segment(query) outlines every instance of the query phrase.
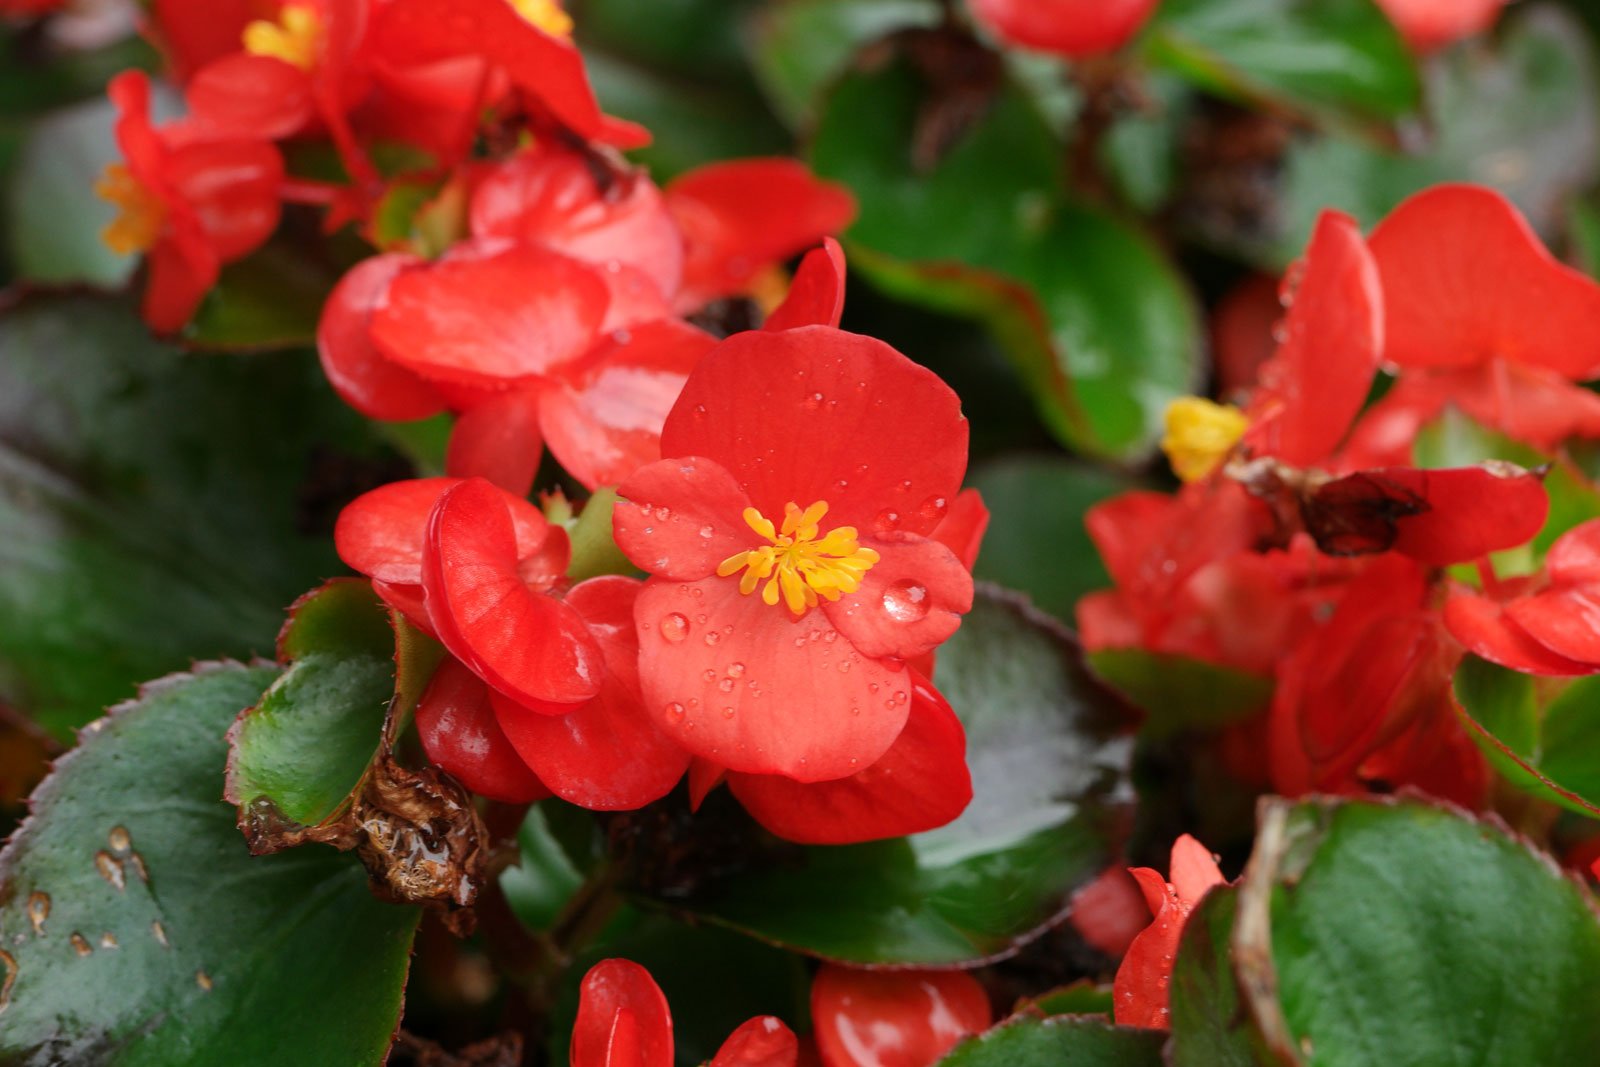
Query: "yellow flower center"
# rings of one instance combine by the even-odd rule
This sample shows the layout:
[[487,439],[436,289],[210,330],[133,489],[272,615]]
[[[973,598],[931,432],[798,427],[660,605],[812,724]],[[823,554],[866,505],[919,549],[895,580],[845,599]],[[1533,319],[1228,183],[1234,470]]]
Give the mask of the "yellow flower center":
[[1166,432],[1160,444],[1177,476],[1185,482],[1199,481],[1210,475],[1238,442],[1250,425],[1248,418],[1237,408],[1190,396],[1174,400],[1167,409],[1165,419]]
[[564,38],[570,37],[573,29],[573,20],[564,10],[558,0],[510,0],[511,4],[523,18],[534,26],[548,35]]
[[252,54],[276,58],[308,72],[315,65],[320,32],[319,21],[316,14],[310,7],[287,3],[280,11],[277,21],[259,20],[249,22],[242,33],[242,42],[245,50]]
[[135,177],[124,164],[109,164],[95,186],[95,194],[119,208],[119,216],[102,231],[102,241],[115,252],[125,255],[142,253],[154,245],[161,231],[166,215],[165,203]]
[[781,596],[791,612],[799,616],[822,599],[832,602],[858,589],[863,575],[880,559],[878,552],[859,546],[856,527],[838,527],[819,537],[819,523],[829,508],[825,501],[817,501],[803,511],[793,502],[788,502],[780,529],[752,506],[742,512],[747,525],[771,544],[733,555],[718,565],[717,574],[725,578],[744,570],[739,586],[741,594],[749,595],[765,580],[762,597],[765,604],[776,606]]

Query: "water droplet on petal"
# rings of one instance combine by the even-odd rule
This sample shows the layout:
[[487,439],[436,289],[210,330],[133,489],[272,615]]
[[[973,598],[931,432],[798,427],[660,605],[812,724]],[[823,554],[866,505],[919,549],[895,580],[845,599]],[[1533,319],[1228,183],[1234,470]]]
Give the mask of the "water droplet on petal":
[[723,678],[718,684],[718,689],[724,693],[731,692],[735,685],[734,680],[730,678]]
[[705,634],[704,640],[707,645],[714,645],[718,643],[722,635],[713,629]]
[[915,622],[926,616],[929,607],[926,587],[919,583],[911,580],[903,580],[889,586],[883,592],[882,601],[885,612],[894,620],[906,623]]
[[936,522],[942,519],[948,511],[948,502],[945,497],[936,495],[926,498],[919,507],[919,513],[925,520]]
[[734,708],[730,706],[726,706],[722,708],[722,714],[725,719],[732,719],[735,714]]
[[734,662],[728,666],[728,675],[732,678],[739,678],[745,673],[746,667],[742,662]]
[[709,539],[713,537],[715,530],[711,524],[701,526],[697,534],[703,539]]
[[897,531],[902,521],[900,514],[896,511],[891,509],[884,509],[877,514],[873,521],[873,531],[880,537]]
[[689,632],[689,624],[687,618],[682,614],[674,612],[666,615],[659,622],[660,631],[663,638],[669,642],[676,643],[683,641]]
[[670,702],[665,709],[665,718],[669,725],[677,725],[683,721],[685,714],[684,706],[678,702]]
[[705,681],[710,682],[715,681],[717,676],[714,669],[708,669],[703,672],[702,676]]

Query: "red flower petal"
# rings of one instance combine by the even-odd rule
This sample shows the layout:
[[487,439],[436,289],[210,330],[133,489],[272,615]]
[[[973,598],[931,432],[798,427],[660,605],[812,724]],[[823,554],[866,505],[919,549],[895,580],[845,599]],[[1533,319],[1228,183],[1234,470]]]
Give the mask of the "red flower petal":
[[385,296],[393,279],[402,271],[423,261],[407,254],[385,254],[362,261],[345,274],[324,304],[317,332],[318,353],[325,373],[335,390],[346,402],[372,418],[401,422],[435,415],[445,407],[430,385],[419,376],[383,357],[373,344],[368,329],[373,306]]
[[446,459],[446,471],[452,478],[481,477],[519,497],[525,497],[532,489],[542,452],[539,411],[539,392],[533,388],[509,391],[467,409],[458,417],[450,435]]
[[1575,676],[1593,673],[1597,668],[1593,665],[1578,662],[1556,653],[1534,639],[1507,616],[1501,604],[1487,597],[1459,593],[1448,600],[1443,608],[1443,620],[1450,633],[1471,652],[1487,660],[1520,672],[1544,676]]
[[684,234],[687,253],[678,310],[692,311],[711,299],[742,292],[764,267],[817,244],[846,227],[857,213],[854,198],[843,186],[816,178],[804,165],[792,159],[773,158],[726,161],[705,165],[679,177],[666,188],[666,202]]
[[877,340],[819,326],[776,332],[753,331],[732,336],[710,352],[690,376],[662,431],[662,453],[664,457],[701,456],[725,466],[763,516],[781,516],[788,501],[803,507],[822,499],[830,505],[825,526],[854,525],[867,537],[901,532],[926,536],[946,514],[966,468],[968,428],[955,393],[935,375]]
[[1533,639],[1556,655],[1588,665],[1600,665],[1600,585],[1549,591],[1511,601],[1504,607],[1505,615]]
[[641,642],[640,673],[647,712],[660,717],[680,744],[695,754],[740,772],[783,775],[810,783],[854,775],[880,758],[900,733],[908,716],[911,686],[907,674],[861,655],[835,630],[821,611],[811,610],[797,620],[781,606],[767,606],[758,595],[742,596],[735,579],[714,577],[691,583],[651,579],[640,594],[635,611]]
[[280,213],[279,191],[283,180],[282,160],[275,146],[261,141],[235,140],[186,144],[171,151],[164,164],[166,180],[194,214],[206,239],[223,263],[239,259],[260,246],[276,228]]
[[730,790],[756,820],[775,835],[804,844],[837,845],[903,836],[944,826],[960,815],[972,798],[964,730],[942,695],[923,679],[912,677],[912,703],[905,727],[888,751],[868,768],[848,778],[814,783],[799,782],[779,775],[729,774]]
[[1284,311],[1279,298],[1278,279],[1262,274],[1251,274],[1231,289],[1215,307],[1211,315],[1210,332],[1220,395],[1227,396],[1251,387],[1256,383],[1259,369],[1275,353],[1277,346],[1272,334]]
[[932,532],[931,537],[949,548],[970,572],[976,562],[984,535],[990,522],[990,514],[977,488],[967,488],[958,493],[945,517]]
[[1179,899],[1192,906],[1197,904],[1209,889],[1226,882],[1211,851],[1190,834],[1183,834],[1175,841],[1171,851],[1169,879]]
[[1354,220],[1339,212],[1323,211],[1299,268],[1303,271],[1283,326],[1283,339],[1272,359],[1260,369],[1261,389],[1251,405],[1255,422],[1248,439],[1261,454],[1272,455],[1293,466],[1311,466],[1326,460],[1363,406],[1377,368],[1383,333],[1383,299],[1377,268]]
[[749,547],[752,535],[741,516],[749,501],[729,473],[717,463],[694,457],[661,460],[638,469],[618,487],[619,498],[613,513],[613,534],[620,549],[640,568],[665,578],[692,581],[711,576],[721,562]]
[[968,0],[974,16],[1004,40],[1017,45],[1074,58],[1090,57],[1118,49],[1135,35],[1157,6],[1160,0]]
[[181,84],[203,65],[239,50],[243,30],[250,20],[274,17],[278,4],[265,0],[151,0],[151,18],[145,28],[153,34]]
[[811,1013],[818,1048],[825,1067],[930,1067],[962,1037],[988,1029],[993,1016],[986,992],[971,975],[958,971],[863,971],[824,962],[816,974],[811,991]]
[[823,247],[807,253],[795,273],[783,302],[767,316],[762,329],[773,331],[809,325],[839,326],[844,303],[846,268],[843,250],[835,238],[824,238]]
[[1386,360],[1407,367],[1471,366],[1495,358],[1551,369],[1574,381],[1600,375],[1600,285],[1552,257],[1515,207],[1496,191],[1472,185],[1438,185],[1410,198],[1393,211],[1373,232],[1369,243],[1382,277],[1386,314]]
[[1562,585],[1600,583],[1600,519],[1592,519],[1569,529],[1552,544],[1544,562],[1552,583]]
[[1092,946],[1109,956],[1119,958],[1124,955],[1135,938],[1149,925],[1151,914],[1139,885],[1125,867],[1118,865],[1107,869],[1072,894],[1070,920],[1075,930]]
[[566,603],[583,618],[605,655],[605,680],[596,698],[555,716],[546,708],[527,708],[496,694],[493,708],[502,728],[522,758],[557,796],[591,810],[632,810],[670,793],[689,766],[690,756],[658,725],[659,717],[646,714],[639,695],[638,641],[632,608],[642,583],[620,576],[602,576],[579,584],[567,594]]
[[551,450],[566,470],[589,488],[618,483],[639,468],[660,459],[660,431],[690,372],[717,342],[709,334],[682,321],[667,319],[619,331],[541,396],[541,417]]
[[[187,323],[219,276],[221,264],[215,253],[192,225],[184,232],[164,237],[147,253],[148,280],[141,308],[141,315],[152,330],[158,333],[174,333]],[[177,220],[169,220],[170,227]]]
[[1366,472],[1372,479],[1401,487],[1427,502],[1429,511],[1396,519],[1397,535],[1393,549],[1427,564],[1442,565],[1470,561],[1489,553],[1523,544],[1540,532],[1548,513],[1549,501],[1542,483],[1542,474],[1502,464],[1485,464],[1475,467],[1440,470],[1397,469]]
[[690,762],[688,786],[692,811],[698,811],[706,796],[726,779],[727,769],[719,764],[694,756]]
[[601,649],[573,608],[532,588],[519,570],[515,533],[504,491],[475,478],[447,490],[431,514],[421,568],[430,616],[443,644],[498,691],[522,703],[574,704],[595,697],[604,681],[605,663]]
[[472,243],[458,245],[447,258],[394,277],[385,299],[372,310],[370,330],[372,339],[384,355],[424,377],[480,387],[500,387],[528,383],[583,355],[591,347],[605,313],[608,294],[604,282],[584,263],[532,246]]
[[[1130,945],[1115,975],[1113,986],[1114,1019],[1117,1025],[1169,1030],[1168,986],[1174,960],[1188,912],[1171,894],[1156,912],[1154,920]],[[1143,871],[1159,880],[1159,875],[1147,868],[1132,871],[1137,878]]]
[[452,657],[442,662],[417,705],[415,715],[419,737],[430,761],[452,775],[472,792],[507,803],[528,803],[551,794],[526,766],[496,722],[490,703],[490,690],[470,669]]
[[666,999],[645,968],[625,959],[607,959],[593,966],[583,979],[570,1050],[571,1067],[673,1067],[672,1021]]
[[406,618],[407,622],[437,641],[437,635],[427,612],[424,589],[420,584],[390,583],[374,580],[372,584],[375,593],[392,609]]
[[184,91],[193,118],[220,134],[235,135],[242,130],[267,140],[277,140],[303,128],[314,114],[310,80],[303,70],[280,59],[240,51],[215,60],[199,70]]
[[1570,437],[1600,437],[1600,396],[1547,369],[1495,360],[1481,366],[1435,373],[1433,387],[1475,420],[1508,436],[1544,450],[1554,450]]
[[906,660],[934,650],[960,627],[961,616],[971,609],[973,594],[972,576],[949,549],[934,539],[899,542],[869,541],[881,557],[863,576],[859,591],[820,605],[831,623],[863,655],[877,659],[892,657]]
[[1412,48],[1419,52],[1431,51],[1457,40],[1488,31],[1508,0],[1378,0],[1379,5],[1396,25]]
[[723,1044],[711,1062],[710,1067],[793,1067],[798,1061],[799,1043],[792,1031],[780,1020],[773,1016],[760,1016],[749,1020],[736,1029]]

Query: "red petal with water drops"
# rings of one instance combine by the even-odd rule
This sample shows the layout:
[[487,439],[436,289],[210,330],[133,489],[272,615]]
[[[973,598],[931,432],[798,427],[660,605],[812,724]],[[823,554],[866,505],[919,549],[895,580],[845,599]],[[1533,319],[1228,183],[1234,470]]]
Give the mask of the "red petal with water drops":
[[1600,585],[1546,591],[1529,597],[1518,598],[1505,606],[1505,615],[1537,642],[1559,656],[1585,664],[1600,665]]
[[817,972],[811,991],[811,1011],[816,1041],[825,1067],[931,1067],[962,1037],[988,1029],[993,1017],[987,994],[973,976],[961,971],[864,971],[826,963]]
[[192,119],[224,136],[247,130],[263,139],[276,140],[296,132],[310,120],[314,113],[310,79],[302,69],[275,57],[236,52],[206,65],[197,72],[184,91]]
[[450,774],[474,793],[506,803],[528,803],[551,795],[525,764],[502,731],[490,706],[490,689],[471,670],[454,658],[447,658],[439,666],[416,708],[415,717],[420,741],[430,761]]
[[690,762],[689,754],[658,725],[659,717],[647,715],[640,699],[638,676],[638,638],[632,609],[642,583],[620,576],[602,576],[579,584],[566,595],[566,603],[581,616],[605,654],[606,678],[596,698],[552,716],[549,708],[528,708],[497,694],[493,706],[500,725],[522,758],[557,796],[590,810],[633,810],[668,794],[682,777]]
[[510,390],[462,412],[452,430],[447,448],[446,471],[452,478],[481,477],[519,497],[525,497],[532,489],[542,452],[539,409],[540,395],[537,389]]
[[618,331],[541,395],[541,420],[552,452],[567,471],[589,488],[617,484],[642,466],[660,460],[660,431],[690,372],[717,343],[709,334],[684,322],[668,319]]
[[729,789],[756,820],[775,835],[804,844],[839,845],[909,835],[943,826],[957,818],[972,799],[972,787],[965,759],[965,729],[942,696],[924,679],[911,677],[912,703],[905,726],[888,751],[872,765],[849,778],[805,784],[779,775],[729,774]]
[[593,344],[607,307],[607,287],[590,266],[538,247],[479,242],[462,243],[443,259],[396,276],[388,288],[387,297],[371,311],[370,336],[383,354],[425,378],[487,388],[527,384],[582,356]]
[[1548,368],[1573,381],[1600,376],[1600,284],[1553,258],[1517,209],[1499,193],[1477,185],[1437,185],[1402,202],[1372,233],[1369,244],[1377,262],[1384,290],[1386,327],[1385,360],[1406,367],[1460,367],[1496,359]]
[[376,256],[360,262],[343,276],[324,305],[317,331],[318,352],[325,373],[335,390],[348,403],[373,419],[403,421],[424,418],[441,412],[445,405],[426,380],[381,355],[373,343],[368,329],[373,307],[385,296],[393,279],[404,270],[423,262],[415,256],[395,253]]
[[842,315],[845,292],[846,266],[843,250],[836,240],[830,237],[824,240],[823,247],[807,253],[796,271],[784,300],[766,319],[762,329],[773,331],[809,325],[838,326]]
[[877,340],[816,325],[779,332],[752,331],[734,335],[709,352],[690,376],[662,431],[662,456],[702,456],[725,466],[766,518],[781,517],[788,501],[804,507],[823,499],[830,505],[823,530],[851,524],[867,537],[901,533],[928,535],[944,517],[966,471],[968,429],[957,395],[936,375]]
[[810,610],[797,621],[784,605],[768,606],[758,593],[741,596],[736,579],[713,577],[696,582],[649,581],[634,610],[641,641],[640,672],[646,708],[692,753],[736,771],[783,775],[806,782],[844,778],[877,761],[897,738],[906,722],[910,701],[909,675],[858,653],[819,610]]
[[977,488],[967,488],[958,493],[945,516],[931,533],[931,537],[951,550],[967,570],[971,571],[977,560],[984,535],[990,522],[990,514]]
[[1470,594],[1458,594],[1448,599],[1443,610],[1443,620],[1450,633],[1472,653],[1492,662],[1523,673],[1545,676],[1577,676],[1592,673],[1597,669],[1594,665],[1581,663],[1558,654],[1537,641],[1507,616],[1501,603],[1487,597]]
[[1282,341],[1272,359],[1260,369],[1261,389],[1252,401],[1251,414],[1256,421],[1247,438],[1261,454],[1272,455],[1293,466],[1319,465],[1334,449],[1364,404],[1378,365],[1383,333],[1383,299],[1377,268],[1355,221],[1340,212],[1324,211],[1320,217],[1299,269],[1302,273],[1282,326]]
[[723,561],[764,541],[746,523],[741,514],[750,502],[727,471],[719,464],[695,456],[662,460],[640,468],[620,484],[613,516],[613,534],[620,549],[640,568],[665,578],[693,581],[711,576]]
[[817,244],[847,227],[856,214],[855,199],[843,186],[818,179],[804,165],[790,158],[761,158],[712,163],[685,173],[666,187],[666,203],[683,232],[687,255],[678,306],[681,312],[692,311],[711,299],[743,292],[763,268]]
[[1148,899],[1151,891],[1147,884],[1152,880],[1160,884],[1164,899],[1155,911],[1154,921],[1132,941],[1119,966],[1113,982],[1113,1011],[1116,1025],[1158,1029],[1170,1029],[1168,989],[1174,960],[1188,912],[1156,872],[1148,868],[1138,868],[1131,872],[1145,890]]
[[1443,565],[1474,560],[1488,553],[1522,545],[1536,535],[1543,526],[1550,507],[1541,472],[1530,472],[1509,464],[1489,463],[1473,467],[1438,470],[1397,469],[1367,472],[1372,478],[1414,493],[1428,504],[1430,510],[1396,520],[1397,534],[1393,549],[1425,563]]
[[799,1043],[792,1031],[780,1020],[773,1016],[760,1016],[749,1020],[736,1029],[723,1044],[711,1062],[710,1067],[796,1067],[799,1054]]
[[578,259],[598,264],[614,262],[641,268],[664,297],[677,293],[683,270],[683,239],[660,193],[646,172],[596,164],[578,152],[555,146],[537,146],[495,166],[474,190],[469,211],[472,235],[506,237],[546,246]]
[[589,970],[580,986],[578,1007],[570,1049],[570,1067],[673,1067],[672,1021],[666,999],[646,969],[625,959],[605,959]]
[[1096,56],[1118,49],[1136,34],[1158,5],[1159,0],[968,0],[974,16],[1003,40],[1025,47],[1073,58]]
[[514,525],[503,491],[477,478],[448,489],[431,514],[423,557],[423,580],[430,616],[443,644],[498,691],[522,703],[572,704],[592,699],[600,690],[605,674],[604,654],[579,615],[569,606],[531,587],[519,563]]
[[934,650],[954,633],[972,604],[973,582],[970,573],[947,547],[935,540],[889,542],[867,539],[866,544],[879,552],[880,559],[864,574],[859,591],[819,605],[835,628],[865,657],[909,659]]

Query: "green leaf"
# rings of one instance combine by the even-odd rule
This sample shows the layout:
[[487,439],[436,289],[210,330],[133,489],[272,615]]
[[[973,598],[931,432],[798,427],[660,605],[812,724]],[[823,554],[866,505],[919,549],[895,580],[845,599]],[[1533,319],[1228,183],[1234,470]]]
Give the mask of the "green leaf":
[[189,357],[152,340],[126,302],[82,297],[24,299],[0,323],[0,697],[61,736],[95,716],[97,709],[130,694],[135,681],[186,666],[192,658],[269,652],[286,604],[323,577],[343,570],[332,549],[331,529],[339,506],[366,487],[405,474],[404,465],[376,447],[370,426],[333,396],[309,352],[222,358]]
[[229,733],[230,753],[225,796],[243,811],[266,811],[304,826],[315,826],[335,815],[356,788],[381,745],[387,708],[395,688],[395,642],[387,610],[365,580],[346,579],[329,583],[297,602],[279,643],[282,656],[291,664],[254,705],[241,713]]
[[218,280],[182,334],[189,347],[210,350],[243,351],[314,345],[323,302],[341,277],[339,267],[320,256],[310,255],[306,244],[281,237],[252,252],[248,257],[224,267]]
[[1287,155],[1281,209],[1286,227],[1268,258],[1275,265],[1285,264],[1300,254],[1322,208],[1334,207],[1354,215],[1365,227],[1376,223],[1404,198],[1430,185],[1454,180],[1491,185],[1507,195],[1546,237],[1554,236],[1562,224],[1561,206],[1595,179],[1600,149],[1600,91],[1592,40],[1566,12],[1543,5],[1509,12],[1490,52],[1481,47],[1460,47],[1435,58],[1427,72],[1428,125],[1409,141],[1422,143],[1408,152],[1387,150],[1359,140],[1335,135],[1298,142]]
[[937,683],[965,724],[975,797],[963,816],[944,828],[914,836],[853,846],[797,849],[779,868],[750,871],[711,882],[680,905],[690,914],[808,954],[863,964],[968,964],[1005,950],[1058,919],[1073,890],[1101,871],[1115,851],[1116,822],[1111,813],[1126,789],[1130,741],[1121,713],[1084,668],[1075,642],[1059,625],[1000,592],[985,587],[959,631],[939,652]]
[[743,27],[746,14],[757,7],[755,0],[653,0],[647,18],[642,18],[635,0],[584,0],[576,17],[575,38],[586,59],[601,50],[635,63],[674,73],[722,78],[739,75],[744,69]]
[[1084,517],[1090,506],[1139,486],[1125,475],[1079,462],[1047,456],[1015,456],[986,463],[969,472],[969,484],[978,489],[992,516],[974,572],[975,577],[1029,594],[1036,605],[1060,619],[1072,620],[1077,601],[1084,595],[1112,583],[1084,526]]
[[[594,854],[600,844],[594,837],[594,823],[587,813],[555,800],[548,800],[530,807],[518,831],[519,860],[500,874],[500,886],[514,914],[529,930],[544,931],[552,927],[573,895],[583,883],[586,871],[598,857]],[[557,831],[557,826],[571,830],[587,830],[590,838],[582,855],[575,857],[568,851]]]
[[1468,655],[1457,669],[1453,685],[1459,714],[1468,733],[1500,775],[1510,783],[1538,797],[1591,817],[1600,818],[1600,678],[1577,679],[1554,691],[1544,681]]
[[612,530],[612,515],[617,497],[615,487],[602,487],[592,494],[577,517],[570,523],[571,555],[567,575],[576,580],[607,574],[636,575],[638,570],[616,545]]
[[[1239,889],[1196,911],[1178,954],[1172,990],[1174,1064],[1318,1063],[1396,1067],[1468,1063],[1586,1063],[1600,1039],[1600,1016],[1590,1010],[1600,973],[1600,924],[1593,895],[1548,859],[1495,825],[1420,801],[1319,801],[1270,801],[1263,808],[1256,848]],[[1226,989],[1236,981],[1244,1002],[1230,1012]],[[1234,897],[1237,911],[1230,925],[1220,921]]]
[[910,302],[983,320],[1005,345],[1053,434],[1074,448],[1115,457],[1140,456],[1152,446],[1168,401],[1190,391],[1197,373],[1199,327],[1194,302],[1183,278],[1150,239],[1121,221],[1065,198],[1059,158],[1063,150],[1038,112],[1015,87],[1002,81],[982,114],[934,164],[918,166],[913,145],[925,88],[905,62],[845,77],[828,100],[812,149],[818,173],[849,185],[860,202],[860,217],[849,233],[852,263],[884,290]]
[[1150,25],[1145,41],[1145,54],[1154,63],[1181,74],[1205,89],[1250,103],[1291,108],[1305,113],[1365,119],[1394,119],[1416,108],[1420,87],[1411,54],[1396,29],[1374,0],[1166,0]]
[[382,1064],[398,1019],[418,910],[380,903],[371,896],[360,864],[326,849],[253,859],[235,827],[233,810],[217,798],[227,750],[222,736],[236,713],[275,678],[277,667],[213,664],[148,685],[140,698],[94,724],[35,794],[31,817],[0,855],[0,963],[13,977],[0,1031],[0,1061],[170,1067]]
[[1179,655],[1159,654],[1140,649],[1104,649],[1088,654],[1088,666],[1100,678],[1147,714],[1140,732],[1147,738],[1157,738],[1188,730],[1212,731],[1256,714],[1266,709],[1274,690],[1273,680]]
[[1159,1067],[1163,1063],[1161,1052],[1167,1036],[1161,1031],[1114,1026],[1100,1019],[1067,1016],[1040,1018],[1021,1016],[1006,1021],[981,1034],[964,1040],[938,1062],[939,1067]]
[[866,45],[904,28],[932,29],[944,18],[938,4],[930,0],[787,0],[769,5],[756,20],[751,65],[774,107],[792,128],[807,128],[814,121],[822,92],[845,71],[857,52]]

